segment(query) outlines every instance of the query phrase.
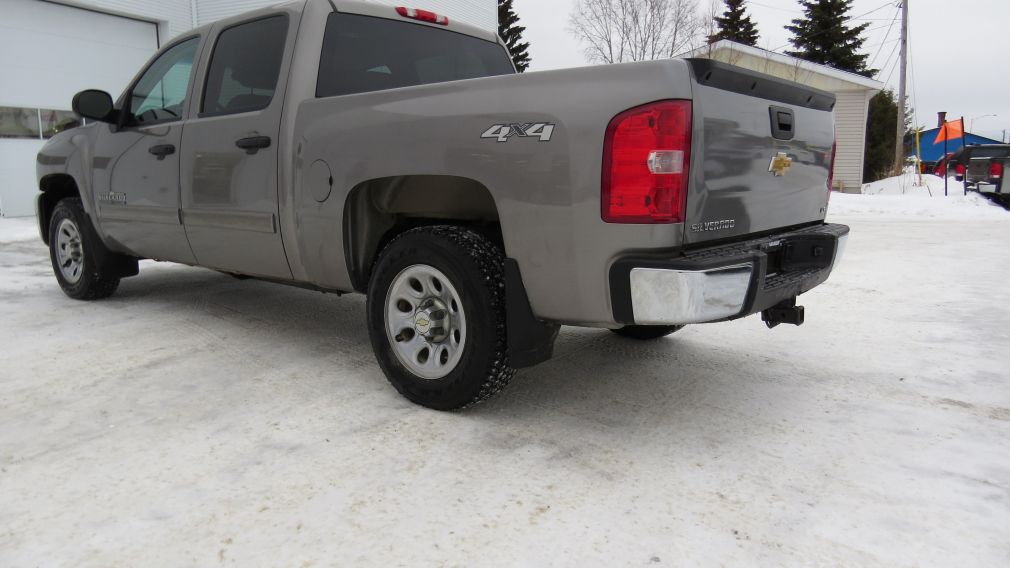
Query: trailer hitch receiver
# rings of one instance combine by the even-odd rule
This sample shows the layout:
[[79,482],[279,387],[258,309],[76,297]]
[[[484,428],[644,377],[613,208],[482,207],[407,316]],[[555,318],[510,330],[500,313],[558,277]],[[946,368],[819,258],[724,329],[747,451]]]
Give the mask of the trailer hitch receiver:
[[762,319],[768,328],[773,328],[783,323],[798,326],[804,324],[804,306],[796,306],[796,298],[794,297],[788,300],[785,300],[768,309],[762,311]]

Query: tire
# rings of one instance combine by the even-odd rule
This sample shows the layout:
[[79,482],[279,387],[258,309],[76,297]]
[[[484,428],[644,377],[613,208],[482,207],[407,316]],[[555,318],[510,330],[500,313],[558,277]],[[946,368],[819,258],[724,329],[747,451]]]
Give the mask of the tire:
[[616,334],[625,337],[640,340],[655,340],[669,335],[678,331],[684,327],[683,325],[661,326],[657,325],[629,325],[622,328],[610,330]]
[[108,276],[98,265],[96,258],[97,253],[107,253],[106,249],[89,225],[90,221],[84,211],[79,198],[65,198],[55,206],[49,222],[49,243],[51,261],[56,278],[63,292],[70,298],[87,301],[107,298],[113,294],[119,286],[120,278]]
[[507,346],[503,255],[500,249],[485,237],[471,230],[453,226],[432,226],[409,230],[396,237],[382,251],[373,269],[368,291],[367,310],[370,338],[378,362],[387,378],[400,394],[417,404],[437,410],[456,410],[484,401],[503,389],[516,372],[509,364]]

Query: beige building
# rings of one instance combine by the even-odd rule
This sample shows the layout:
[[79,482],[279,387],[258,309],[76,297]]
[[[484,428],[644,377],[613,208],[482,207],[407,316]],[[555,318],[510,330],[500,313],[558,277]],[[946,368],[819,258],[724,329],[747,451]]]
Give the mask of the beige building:
[[842,191],[859,193],[862,183],[867,116],[870,99],[884,87],[883,83],[860,75],[754,47],[748,46],[727,40],[722,40],[681,56],[709,58],[800,83],[835,94],[837,102],[834,110],[837,148],[834,178],[835,187]]

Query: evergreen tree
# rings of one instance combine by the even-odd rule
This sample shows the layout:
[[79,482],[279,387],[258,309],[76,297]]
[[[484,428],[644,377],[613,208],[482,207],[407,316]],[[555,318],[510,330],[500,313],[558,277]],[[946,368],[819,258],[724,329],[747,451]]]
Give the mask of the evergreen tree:
[[858,53],[865,39],[860,36],[869,25],[868,23],[847,27],[847,23],[853,0],[798,0],[804,11],[804,17],[792,20],[792,24],[784,27],[794,34],[790,41],[796,49],[788,54],[805,60],[826,65],[867,76],[872,76],[876,70],[867,69],[866,64],[867,55]]
[[514,63],[519,72],[523,72],[529,67],[531,60],[528,50],[530,43],[522,41],[522,35],[526,28],[518,25],[519,19],[513,8],[513,0],[498,0],[498,18],[499,24],[498,33],[506,43]]
[[724,39],[752,46],[756,45],[759,37],[756,25],[746,11],[745,0],[724,0],[726,9],[721,17],[717,16],[714,19],[718,29],[717,33],[709,37],[709,44]]
[[[894,157],[897,115],[897,96],[892,90],[883,90],[870,99],[867,121],[864,159],[863,182],[868,183],[891,176],[894,171]],[[905,136],[906,155],[914,153],[914,130],[911,126],[912,109],[906,106],[906,122],[904,126]]]

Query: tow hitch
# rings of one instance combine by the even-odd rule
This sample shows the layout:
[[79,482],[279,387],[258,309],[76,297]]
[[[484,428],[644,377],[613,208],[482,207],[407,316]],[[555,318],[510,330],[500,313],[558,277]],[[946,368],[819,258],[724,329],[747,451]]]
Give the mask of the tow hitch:
[[769,328],[773,328],[783,323],[798,326],[804,324],[804,306],[796,306],[796,298],[787,299],[766,310],[762,311],[762,319]]

